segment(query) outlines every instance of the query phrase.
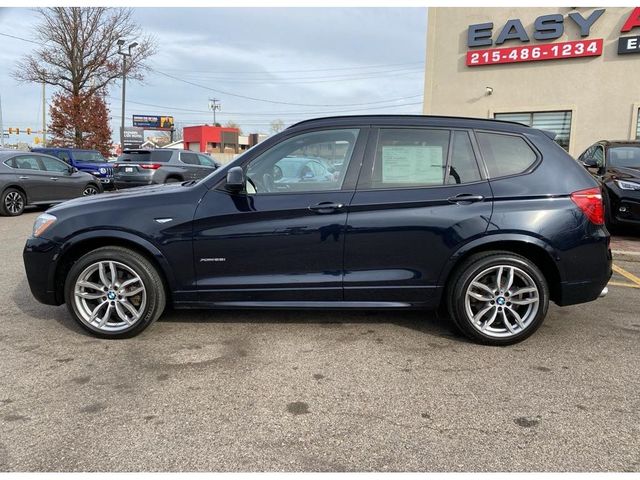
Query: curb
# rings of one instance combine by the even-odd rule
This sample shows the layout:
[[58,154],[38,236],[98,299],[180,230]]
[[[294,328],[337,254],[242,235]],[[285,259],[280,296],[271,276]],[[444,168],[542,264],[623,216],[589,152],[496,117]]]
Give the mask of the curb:
[[637,262],[640,262],[640,252],[625,251],[619,250],[612,250],[613,261]]

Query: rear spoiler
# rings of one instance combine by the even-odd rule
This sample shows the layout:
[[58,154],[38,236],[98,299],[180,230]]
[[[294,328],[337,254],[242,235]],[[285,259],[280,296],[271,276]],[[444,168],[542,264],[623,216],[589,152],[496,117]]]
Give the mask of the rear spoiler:
[[555,139],[557,135],[556,133],[552,131],[539,129],[540,133],[541,132],[552,140],[554,140]]

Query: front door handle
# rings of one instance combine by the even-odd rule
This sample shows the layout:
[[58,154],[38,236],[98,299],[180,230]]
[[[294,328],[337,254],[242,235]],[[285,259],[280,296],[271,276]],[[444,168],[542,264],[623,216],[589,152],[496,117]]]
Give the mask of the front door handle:
[[58,181],[58,178],[56,177],[50,177],[50,180],[57,181]]
[[326,214],[338,212],[344,208],[344,204],[339,203],[327,202],[321,202],[321,203],[308,207],[309,210],[320,214]]
[[19,176],[19,179],[22,180],[26,180],[30,178],[31,177],[25,176]]
[[450,203],[462,204],[466,204],[483,201],[485,197],[481,195],[469,194],[457,194],[459,195],[447,198]]

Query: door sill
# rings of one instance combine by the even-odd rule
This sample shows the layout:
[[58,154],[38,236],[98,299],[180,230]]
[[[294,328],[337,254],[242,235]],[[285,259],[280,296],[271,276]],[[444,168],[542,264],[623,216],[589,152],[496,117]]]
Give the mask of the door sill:
[[188,308],[195,309],[199,308],[238,309],[403,309],[420,306],[407,302],[375,302],[369,301],[365,302],[349,301],[286,301],[282,302],[272,301],[222,301],[212,302],[198,301],[196,302],[174,302],[174,308]]

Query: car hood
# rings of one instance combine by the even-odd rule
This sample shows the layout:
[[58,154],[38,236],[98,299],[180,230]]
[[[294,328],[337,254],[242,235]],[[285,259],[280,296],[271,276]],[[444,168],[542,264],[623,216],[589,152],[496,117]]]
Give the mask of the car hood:
[[[66,201],[55,206],[47,211],[53,213],[79,206],[85,207],[88,205],[107,204],[120,201],[128,203],[136,198],[155,196],[170,196],[183,191],[187,188],[193,188],[193,186],[189,187],[183,185],[179,183],[170,183],[168,184],[153,185],[131,188],[114,192],[108,192],[96,195],[84,197],[79,197]],[[171,202],[171,200],[162,198],[158,203],[165,202]]]
[[105,162],[99,162],[77,161],[76,159],[75,164],[84,168],[93,168],[97,169],[102,168],[113,168],[113,164],[112,164]]
[[640,180],[640,167],[612,167],[610,172],[614,178],[633,180]]

